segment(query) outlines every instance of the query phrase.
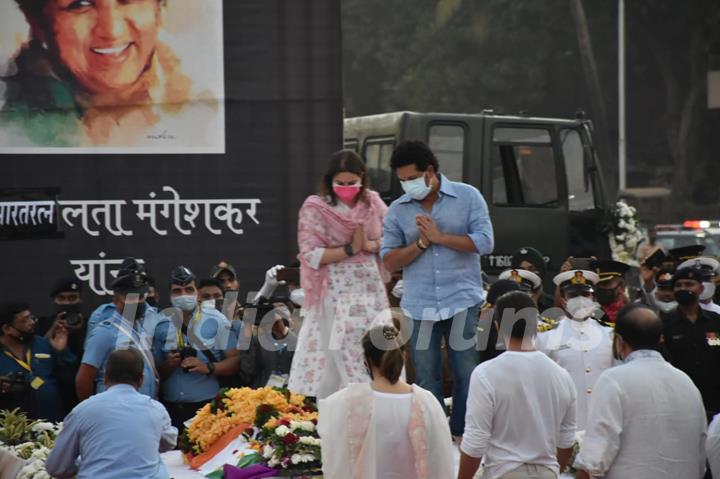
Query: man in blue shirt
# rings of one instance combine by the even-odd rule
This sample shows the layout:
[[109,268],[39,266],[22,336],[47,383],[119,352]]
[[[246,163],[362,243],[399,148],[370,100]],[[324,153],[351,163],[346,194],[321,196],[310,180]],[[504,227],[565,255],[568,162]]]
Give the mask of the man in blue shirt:
[[134,349],[113,351],[108,358],[104,381],[107,389],[78,405],[65,419],[63,430],[59,435],[55,445],[46,462],[46,471],[53,477],[62,479],[76,476],[80,479],[126,479],[130,478],[155,479],[165,479],[170,478],[158,453],[173,449],[177,440],[177,430],[171,426],[168,414],[162,405],[137,391],[143,382],[144,360],[140,352]]
[[[173,425],[182,431],[184,422],[193,417],[199,408],[216,396],[220,388],[219,377],[233,376],[239,369],[236,346],[237,340],[231,329],[231,323],[216,307],[216,299],[222,299],[222,284],[214,278],[197,282],[195,276],[187,267],[179,266],[171,273],[170,301],[179,314],[170,322],[163,322],[158,327],[156,336],[162,345],[160,354],[159,369],[163,381],[161,398],[170,415]],[[203,302],[198,303],[199,291],[202,291]]]
[[[164,320],[164,316],[160,314],[157,308],[156,296],[151,301],[149,296],[154,287],[154,280],[147,274],[143,265],[134,258],[130,257],[125,259],[119,267],[117,275],[118,278],[128,276],[131,274],[140,274],[146,276],[147,292],[145,300],[146,306],[143,307],[143,315],[141,319],[142,326],[148,335],[153,338],[155,329],[158,323]],[[113,301],[99,306],[91,315],[87,323],[87,330],[88,334],[100,323],[109,319],[118,311],[118,306],[114,297]]]
[[145,360],[145,370],[144,381],[138,391],[151,397],[156,397],[158,390],[157,384],[158,378],[151,346],[151,339],[146,333],[141,322],[146,310],[145,297],[147,293],[147,276],[143,273],[131,272],[124,276],[119,276],[112,284],[116,309],[108,319],[102,321],[89,331],[86,341],[84,355],[75,381],[77,396],[81,401],[104,390],[104,367],[109,356],[114,350],[133,348],[139,350]]
[[62,420],[64,411],[63,402],[59,387],[58,374],[63,367],[72,367],[77,360],[67,347],[68,333],[63,325],[54,325],[45,337],[34,335],[38,320],[31,312],[26,304],[20,303],[0,304],[0,376],[10,379],[11,389],[1,393],[3,407],[13,408],[18,407],[34,419],[41,419],[56,422]]
[[494,245],[493,230],[485,200],[477,189],[467,184],[451,181],[440,173],[438,161],[432,151],[421,141],[408,141],[399,145],[392,155],[391,165],[406,193],[392,203],[385,218],[383,242],[380,253],[386,267],[391,272],[403,270],[404,291],[401,306],[412,323],[411,349],[419,386],[430,390],[443,404],[441,354],[441,340],[445,338],[453,373],[453,405],[450,424],[452,434],[459,437],[463,434],[466,402],[471,373],[479,361],[475,338],[479,309],[484,301],[481,273],[480,257],[491,253]]

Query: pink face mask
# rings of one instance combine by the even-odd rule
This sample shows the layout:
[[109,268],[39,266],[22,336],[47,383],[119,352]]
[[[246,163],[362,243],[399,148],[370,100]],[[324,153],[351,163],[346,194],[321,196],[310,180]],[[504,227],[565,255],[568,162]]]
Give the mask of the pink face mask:
[[359,185],[333,185],[333,190],[338,198],[342,201],[347,204],[351,204],[360,192],[361,186]]

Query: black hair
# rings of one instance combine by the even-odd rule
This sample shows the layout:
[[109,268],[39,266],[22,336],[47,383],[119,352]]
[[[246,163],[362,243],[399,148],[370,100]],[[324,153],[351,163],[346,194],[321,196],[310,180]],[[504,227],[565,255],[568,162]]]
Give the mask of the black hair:
[[509,331],[511,337],[518,339],[525,339],[527,330],[531,337],[535,335],[537,331],[537,325],[539,312],[535,303],[531,297],[527,293],[520,291],[512,291],[500,296],[495,305],[494,319],[498,324],[498,330],[504,332],[505,334]]
[[105,373],[108,381],[113,384],[129,384],[134,385],[139,384],[143,381],[144,367],[144,362],[142,354],[137,349],[125,349],[114,351],[109,355],[105,369]]
[[207,279],[203,279],[198,282],[196,286],[198,290],[207,287],[216,287],[220,289],[222,292],[223,288],[222,283],[218,280],[213,278],[209,278]]
[[358,198],[366,202],[365,192],[369,186],[367,171],[365,163],[357,153],[351,150],[341,150],[334,153],[331,158],[330,162],[321,182],[320,195],[323,197],[330,196],[330,204],[336,205],[338,200],[333,188],[333,178],[340,173],[346,172],[361,176],[361,189]]
[[439,164],[437,158],[429,147],[423,141],[404,141],[397,146],[393,152],[390,162],[393,171],[401,167],[414,164],[418,171],[425,171],[432,165],[436,173],[439,172]]
[[[0,304],[0,326],[7,324],[11,324],[15,318],[16,315],[24,311],[29,310],[29,305],[25,303],[21,302],[9,302]],[[1,329],[0,332],[1,335]]]
[[521,290],[519,286],[515,281],[509,280],[499,280],[492,284],[486,296],[486,300],[490,305],[494,305],[500,297],[507,293],[512,291],[516,291]]
[[404,364],[404,355],[403,348],[399,342],[400,332],[396,327],[387,325],[383,326],[377,326],[366,332],[362,340],[362,345],[366,359],[370,366],[374,367],[380,370],[383,377],[385,377],[391,384],[395,384],[399,380]]
[[[615,326],[615,333],[619,335],[633,350],[646,349],[656,349],[660,342],[663,331],[663,326],[662,322],[658,316],[652,309],[645,305],[637,303],[630,303],[622,308],[617,314]],[[646,312],[646,315],[642,315],[641,312]]]

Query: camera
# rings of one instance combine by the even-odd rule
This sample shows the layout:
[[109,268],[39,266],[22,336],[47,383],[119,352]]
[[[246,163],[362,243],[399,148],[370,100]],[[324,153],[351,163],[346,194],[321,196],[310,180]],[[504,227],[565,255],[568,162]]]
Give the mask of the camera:
[[[181,362],[187,358],[192,357],[197,357],[197,353],[196,349],[191,346],[185,346],[178,350],[179,351]],[[184,372],[188,373],[189,369],[190,368],[183,368]]]
[[244,315],[243,320],[250,319],[254,313],[254,325],[259,326],[265,317],[276,309],[274,303],[275,303],[274,298],[268,300],[263,298],[259,303],[247,303],[243,305]]
[[64,318],[67,325],[71,327],[76,327],[81,325],[82,323],[82,316],[77,312],[67,312]]

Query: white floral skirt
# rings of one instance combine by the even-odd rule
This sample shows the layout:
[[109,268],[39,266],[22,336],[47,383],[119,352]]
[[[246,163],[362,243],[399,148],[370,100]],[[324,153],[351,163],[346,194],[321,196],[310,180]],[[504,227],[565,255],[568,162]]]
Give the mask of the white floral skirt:
[[319,304],[306,312],[300,331],[291,369],[288,386],[291,391],[323,399],[351,383],[371,381],[364,364],[361,340],[366,331],[377,325],[392,325],[390,308],[385,290],[375,259],[369,258],[363,262],[341,262],[328,265],[328,284],[325,296]]

